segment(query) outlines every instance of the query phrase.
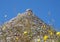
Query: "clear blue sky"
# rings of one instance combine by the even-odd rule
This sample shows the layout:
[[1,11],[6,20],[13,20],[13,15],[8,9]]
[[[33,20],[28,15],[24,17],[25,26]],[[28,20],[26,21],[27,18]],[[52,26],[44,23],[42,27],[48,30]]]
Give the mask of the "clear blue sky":
[[[59,28],[60,30],[60,0],[0,0],[0,24],[4,23],[4,22],[9,20],[14,17],[19,13],[21,13],[25,11],[25,10],[29,8],[32,9],[35,14],[36,15],[40,18],[46,23],[48,24],[52,24],[58,32],[59,30],[60,32]],[[7,15],[7,17],[4,16]]]

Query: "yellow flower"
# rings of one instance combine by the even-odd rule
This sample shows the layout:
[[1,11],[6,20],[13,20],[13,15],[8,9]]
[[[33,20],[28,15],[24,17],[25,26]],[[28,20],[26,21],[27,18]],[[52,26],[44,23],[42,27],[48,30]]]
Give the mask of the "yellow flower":
[[53,35],[53,32],[51,31],[47,31],[51,34],[49,35]]
[[45,41],[49,38],[48,37],[46,34],[44,37],[44,41]]
[[50,35],[53,35],[52,31],[51,33],[50,31]]
[[60,32],[58,32],[55,34],[60,36]]
[[37,39],[38,42],[40,42],[40,39]]
[[28,32],[26,31],[24,31],[24,35],[28,34]]
[[42,28],[46,28],[46,25],[42,25]]
[[17,40],[20,38],[16,37],[16,41]]

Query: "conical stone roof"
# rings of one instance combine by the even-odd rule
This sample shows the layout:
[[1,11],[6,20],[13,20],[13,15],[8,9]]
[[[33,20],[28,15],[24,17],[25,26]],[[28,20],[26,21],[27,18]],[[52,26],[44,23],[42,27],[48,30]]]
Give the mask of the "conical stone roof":
[[45,21],[43,21],[36,16],[34,14],[32,11],[33,10],[27,9],[25,12],[20,14],[20,13],[15,17],[10,20],[2,25],[2,27],[0,27],[0,42],[58,42],[58,38],[60,38],[56,35],[56,31],[50,26],[45,23],[43,22]]

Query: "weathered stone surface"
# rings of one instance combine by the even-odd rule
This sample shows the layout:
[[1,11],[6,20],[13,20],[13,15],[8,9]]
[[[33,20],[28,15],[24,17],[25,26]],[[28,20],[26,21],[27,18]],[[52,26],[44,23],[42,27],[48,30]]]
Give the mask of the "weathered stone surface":
[[34,14],[32,11],[33,10],[27,9],[26,12],[19,14],[14,18],[7,22],[2,25],[2,27],[0,27],[0,42],[58,42],[59,36],[56,35],[56,31],[52,29],[52,27],[43,22],[43,21],[36,16]]

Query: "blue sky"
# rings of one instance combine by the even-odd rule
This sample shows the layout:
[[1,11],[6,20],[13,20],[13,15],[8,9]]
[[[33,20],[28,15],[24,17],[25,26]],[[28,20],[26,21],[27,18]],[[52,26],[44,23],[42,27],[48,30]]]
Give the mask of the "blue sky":
[[[4,22],[9,20],[14,17],[19,13],[21,13],[25,11],[25,10],[29,8],[32,9],[35,14],[36,15],[40,18],[46,23],[48,24],[52,24],[58,32],[59,30],[60,32],[60,0],[0,0],[0,24],[4,23]],[[8,15],[7,16],[7,17],[4,16]]]

